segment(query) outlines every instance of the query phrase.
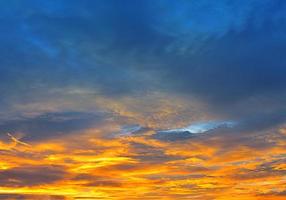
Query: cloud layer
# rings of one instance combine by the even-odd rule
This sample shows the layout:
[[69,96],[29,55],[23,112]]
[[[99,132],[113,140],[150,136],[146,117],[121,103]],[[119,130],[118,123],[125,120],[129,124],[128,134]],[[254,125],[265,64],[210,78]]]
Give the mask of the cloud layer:
[[285,199],[285,137],[286,63],[284,53],[286,49],[286,2],[282,0],[242,0],[238,2],[230,1],[146,0],[142,1],[128,0],[48,0],[11,0],[0,2],[0,81],[0,199],[203,199],[207,200],[240,199]]

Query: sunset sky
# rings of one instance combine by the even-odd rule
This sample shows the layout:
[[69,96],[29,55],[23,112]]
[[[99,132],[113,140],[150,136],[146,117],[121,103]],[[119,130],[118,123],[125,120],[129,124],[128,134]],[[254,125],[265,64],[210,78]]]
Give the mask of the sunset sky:
[[0,196],[0,200],[198,200],[286,200],[286,1],[281,0],[77,0],[0,0]]

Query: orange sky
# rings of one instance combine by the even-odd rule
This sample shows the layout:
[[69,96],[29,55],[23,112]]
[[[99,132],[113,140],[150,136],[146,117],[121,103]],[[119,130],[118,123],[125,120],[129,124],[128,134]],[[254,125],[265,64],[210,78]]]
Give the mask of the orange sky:
[[249,135],[219,134],[205,135],[186,141],[169,142],[150,139],[152,133],[148,132],[135,136],[123,136],[106,139],[98,134],[98,130],[91,129],[82,133],[58,138],[43,142],[34,142],[30,144],[23,144],[16,140],[8,140],[0,144],[1,157],[0,192],[2,196],[8,194],[16,199],[22,194],[21,198],[34,199],[198,199],[239,200],[243,199],[250,200],[285,199],[284,193],[286,184],[285,170],[286,172],[285,157],[286,152],[285,129],[268,132]]

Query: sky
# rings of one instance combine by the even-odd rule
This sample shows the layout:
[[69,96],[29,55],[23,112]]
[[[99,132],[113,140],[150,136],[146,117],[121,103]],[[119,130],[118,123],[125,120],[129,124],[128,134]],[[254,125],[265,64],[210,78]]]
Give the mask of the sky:
[[110,200],[185,200],[286,200],[286,56],[286,0],[216,0],[30,0],[0,0],[0,188],[0,200],[91,200],[95,199]]

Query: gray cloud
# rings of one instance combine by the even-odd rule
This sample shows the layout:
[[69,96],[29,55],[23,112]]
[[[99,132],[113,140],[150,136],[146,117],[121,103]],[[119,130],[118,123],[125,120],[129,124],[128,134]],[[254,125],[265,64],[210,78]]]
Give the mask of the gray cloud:
[[2,187],[17,187],[32,186],[48,184],[63,179],[66,173],[63,168],[59,166],[55,166],[51,165],[52,166],[28,166],[18,167],[0,171],[0,183]]
[[63,200],[67,199],[66,197],[59,195],[37,195],[21,194],[14,194],[8,193],[10,194],[1,193],[0,196],[0,200],[15,200],[19,199],[24,200],[34,200],[41,199],[58,200]]
[[20,132],[26,134],[22,139],[25,141],[32,140],[36,140],[60,136],[64,134],[75,133],[75,132],[93,127],[102,122],[102,120],[106,119],[107,115],[100,113],[71,112],[64,112],[60,113],[48,113],[37,116],[36,117],[5,121],[0,124],[0,132],[5,135],[7,132],[14,133]]

